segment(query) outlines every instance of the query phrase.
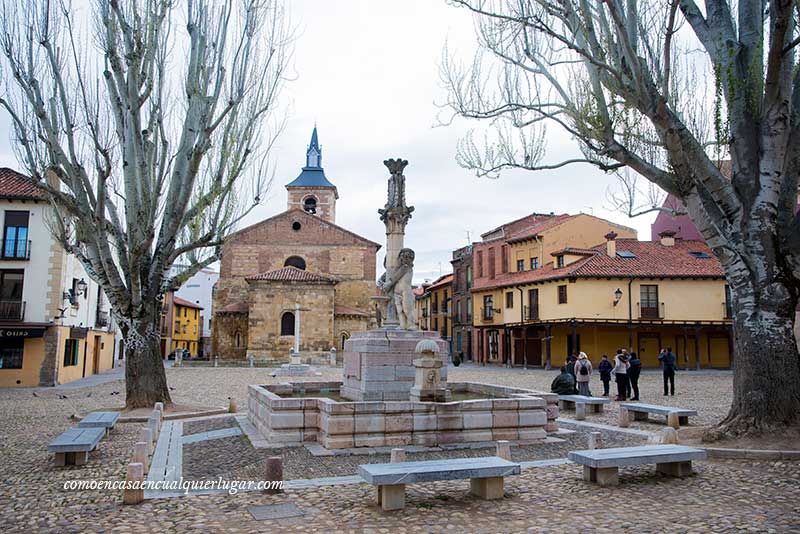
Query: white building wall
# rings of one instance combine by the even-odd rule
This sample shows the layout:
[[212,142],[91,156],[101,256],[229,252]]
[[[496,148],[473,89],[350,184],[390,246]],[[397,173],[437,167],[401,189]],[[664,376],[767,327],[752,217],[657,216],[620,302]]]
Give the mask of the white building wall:
[[[210,323],[212,316],[212,293],[214,285],[219,278],[219,272],[209,269],[203,269],[186,281],[175,293],[179,297],[203,307],[201,314],[203,318],[201,337],[207,337],[211,335]],[[183,269],[177,266],[178,272]]]

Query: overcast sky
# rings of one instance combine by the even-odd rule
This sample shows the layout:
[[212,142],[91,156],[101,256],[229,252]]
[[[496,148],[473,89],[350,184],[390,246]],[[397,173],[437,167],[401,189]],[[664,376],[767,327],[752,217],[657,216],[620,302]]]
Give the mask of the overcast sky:
[[[287,3],[299,32],[294,55],[295,79],[287,84],[283,94],[288,110],[288,126],[275,148],[276,181],[264,204],[248,216],[247,225],[286,209],[286,191],[283,186],[299,175],[313,126],[317,123],[326,176],[338,187],[337,224],[382,244],[386,238],[376,210],[385,203],[387,171],[381,161],[393,156],[410,160],[405,172],[408,203],[416,208],[407,228],[405,245],[416,250],[415,280],[420,281],[451,271],[451,251],[466,244],[468,232],[474,242],[487,230],[531,212],[591,213],[637,229],[640,239],[649,239],[653,215],[634,219],[609,211],[605,193],[615,179],[585,164],[542,173],[507,171],[498,180],[480,179],[455,163],[456,144],[472,125],[460,120],[447,127],[435,127],[441,109],[436,106],[446,99],[437,74],[443,46],[447,39],[452,52],[469,59],[475,44],[471,15],[440,0],[292,0]],[[552,126],[547,132],[548,161],[559,161],[579,154],[573,140]],[[0,166],[19,168],[9,143],[8,117],[0,114]]]

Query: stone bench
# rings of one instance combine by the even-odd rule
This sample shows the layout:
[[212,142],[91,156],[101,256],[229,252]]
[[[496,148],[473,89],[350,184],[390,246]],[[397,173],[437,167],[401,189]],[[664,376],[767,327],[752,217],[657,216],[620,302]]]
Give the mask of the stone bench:
[[585,450],[569,452],[568,459],[576,463],[584,466],[584,480],[597,483],[602,486],[615,485],[619,484],[618,475],[619,467],[655,463],[657,471],[671,476],[684,477],[692,474],[691,461],[705,459],[707,451],[678,445],[649,445],[645,446]]
[[98,444],[105,434],[105,429],[96,427],[84,428],[75,426],[69,429],[57,437],[47,445],[47,449],[49,453],[55,453],[54,461],[56,466],[63,466],[67,464],[82,465],[87,464],[89,451],[95,450]]
[[647,421],[650,413],[668,417],[670,413],[676,413],[678,417],[678,421],[680,425],[687,425],[689,416],[696,416],[698,411],[666,406],[637,403],[621,403],[620,406],[625,408],[634,415],[634,420]]
[[103,428],[107,434],[115,425],[119,418],[119,412],[109,411],[98,411],[90,413],[79,422],[77,426],[83,428]]
[[610,399],[603,397],[590,397],[578,395],[559,395],[559,407],[561,410],[574,409],[577,403],[581,403],[592,406],[592,410],[596,413],[603,413],[603,405],[610,403]]
[[521,471],[520,465],[497,457],[483,457],[442,460],[359,465],[359,474],[365,481],[377,487],[377,503],[385,511],[402,509],[405,505],[405,484],[447,480],[471,479],[471,492],[481,498],[489,500],[502,498],[504,494],[504,476],[519,475]]

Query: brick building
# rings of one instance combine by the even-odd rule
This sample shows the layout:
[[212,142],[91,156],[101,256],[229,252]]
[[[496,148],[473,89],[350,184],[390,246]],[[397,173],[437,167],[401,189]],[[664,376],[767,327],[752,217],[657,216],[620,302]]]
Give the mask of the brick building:
[[376,327],[374,308],[370,298],[376,294],[376,252],[381,246],[335,224],[337,189],[325,176],[321,162],[322,155],[315,127],[306,156],[306,164],[297,178],[287,185],[288,203],[286,211],[232,234],[225,240],[220,265],[220,277],[215,286],[213,301],[212,348],[214,355],[221,359],[242,359],[249,358],[282,361],[288,359],[294,340],[296,313],[300,318],[300,353],[304,355],[322,354],[334,347],[340,350],[352,332]]

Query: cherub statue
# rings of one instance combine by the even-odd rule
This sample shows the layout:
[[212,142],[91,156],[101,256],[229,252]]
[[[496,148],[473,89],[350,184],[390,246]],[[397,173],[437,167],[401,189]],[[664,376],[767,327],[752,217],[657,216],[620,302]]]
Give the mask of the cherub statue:
[[398,266],[382,275],[378,283],[384,295],[391,298],[390,304],[395,306],[400,328],[410,330],[417,328],[416,312],[412,286],[413,270],[413,264],[415,257],[414,250],[407,248],[402,248],[398,254]]

